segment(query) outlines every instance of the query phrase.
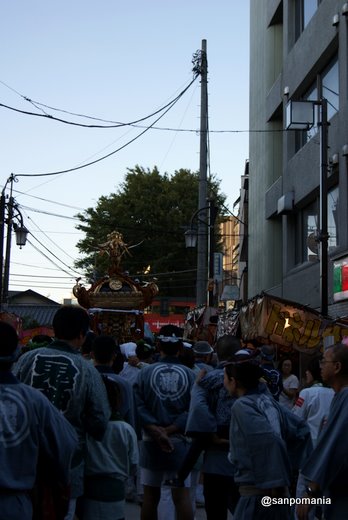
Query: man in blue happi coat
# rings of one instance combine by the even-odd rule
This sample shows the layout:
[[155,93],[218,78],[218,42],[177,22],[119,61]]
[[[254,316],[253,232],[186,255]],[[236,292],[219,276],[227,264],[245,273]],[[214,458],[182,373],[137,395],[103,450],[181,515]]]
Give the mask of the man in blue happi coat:
[[[40,466],[50,478],[64,487],[69,483],[71,461],[78,444],[78,439],[74,429],[56,408],[38,391],[18,381],[11,371],[11,367],[18,355],[18,337],[12,326],[4,322],[0,322],[0,463],[1,467],[0,476],[0,520],[31,520],[33,513],[31,497],[37,476],[38,461],[40,461]],[[67,502],[56,504],[61,510],[61,519],[67,511]],[[60,518],[56,509],[56,518]]]
[[203,490],[205,502],[205,508],[208,520],[223,520],[227,519],[228,510],[233,511],[239,496],[233,478],[233,468],[227,458],[229,447],[229,429],[231,414],[231,408],[236,398],[230,396],[224,386],[224,364],[237,351],[241,348],[240,339],[234,336],[225,335],[218,339],[216,346],[216,352],[218,359],[218,366],[210,371],[203,377],[198,379],[192,389],[190,409],[186,428],[188,434],[192,436],[194,445],[200,447],[204,452],[202,469],[203,477]]
[[74,427],[79,437],[79,449],[74,458],[73,463],[71,483],[71,501],[67,520],[73,520],[76,504],[76,499],[83,495],[84,466],[87,434],[98,440],[102,439],[105,432],[111,412],[108,403],[106,391],[101,376],[91,363],[81,355],[80,350],[85,340],[89,327],[89,316],[84,308],[72,305],[59,307],[53,319],[54,340],[50,345],[23,354],[14,368],[14,372],[21,381],[40,390]]
[[[160,498],[160,488],[165,481],[174,477],[187,452],[189,445],[188,439],[184,436],[190,400],[191,387],[194,381],[194,375],[193,371],[181,363],[178,357],[179,352],[182,347],[182,341],[174,337],[163,337],[160,341],[160,360],[140,370],[134,387],[137,411],[143,432],[140,447],[141,482],[144,486],[144,497],[141,515],[142,520],[157,520],[157,508]],[[172,495],[178,518],[182,520],[189,520],[193,518],[189,487],[172,488]]]
[[234,478],[239,487],[240,497],[234,516],[234,520],[290,520],[290,507],[284,499],[289,498],[289,489],[294,471],[299,469],[312,449],[312,443],[308,426],[274,399],[265,384],[259,380],[263,377],[263,371],[259,364],[256,352],[243,350],[236,353],[235,359],[225,365],[225,386],[229,393],[237,398],[231,409],[230,440],[230,460],[234,468]]
[[[348,446],[347,442],[348,422],[348,345],[338,343],[325,350],[321,364],[321,374],[323,381],[333,388],[335,395],[332,401],[327,422],[319,436],[317,445],[301,470],[307,480],[306,497],[313,498],[325,498],[323,505],[326,520],[339,520],[347,518],[348,512]],[[297,507],[297,513],[299,520],[307,520],[308,512],[313,505],[307,504],[302,504]]]

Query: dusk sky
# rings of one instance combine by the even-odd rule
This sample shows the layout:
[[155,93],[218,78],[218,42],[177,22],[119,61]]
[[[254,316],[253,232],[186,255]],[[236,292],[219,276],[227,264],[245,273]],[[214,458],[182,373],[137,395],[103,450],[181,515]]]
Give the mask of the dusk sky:
[[[46,113],[66,120],[89,124],[93,121],[48,108],[43,105],[107,120],[129,122],[149,115],[178,95],[193,80],[191,57],[201,46],[202,39],[207,39],[210,146],[210,171],[219,179],[230,209],[239,194],[240,180],[248,156],[249,50],[249,2],[236,0],[196,1],[130,0],[126,2],[115,0],[63,0],[56,2],[14,0],[2,4],[0,21],[1,57],[0,88],[0,104],[20,110],[41,114]],[[72,265],[79,254],[74,245],[83,235],[75,229],[77,222],[73,217],[77,212],[94,205],[99,197],[117,191],[128,169],[138,165],[170,174],[183,167],[196,172],[199,168],[200,83],[198,79],[175,106],[155,125],[163,130],[152,129],[120,151],[92,166],[68,173],[46,177],[20,176],[14,186],[14,196],[21,208],[25,223],[31,233],[30,242],[21,250],[12,242],[10,290],[24,290],[30,288],[61,303],[63,298],[69,298],[77,274]],[[11,174],[43,174],[69,169],[97,159],[117,149],[136,137],[144,129],[131,127],[104,129],[83,128],[21,113],[1,106],[0,133],[1,189]],[[150,119],[143,124],[151,124],[155,119]]]

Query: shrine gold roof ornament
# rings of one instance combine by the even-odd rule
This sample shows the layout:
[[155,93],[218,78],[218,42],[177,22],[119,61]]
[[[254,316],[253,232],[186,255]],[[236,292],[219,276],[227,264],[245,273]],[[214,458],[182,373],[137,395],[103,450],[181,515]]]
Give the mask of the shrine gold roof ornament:
[[73,288],[73,293],[81,306],[87,309],[93,308],[116,309],[126,310],[133,309],[143,309],[151,303],[154,298],[158,293],[158,287],[155,281],[141,283],[122,270],[121,263],[125,256],[130,256],[130,250],[138,245],[129,246],[124,242],[122,234],[118,231],[114,231],[107,235],[107,241],[98,245],[100,251],[100,255],[108,255],[109,259],[109,265],[108,274],[95,282],[87,290],[80,282],[80,278],[76,280],[76,284]]

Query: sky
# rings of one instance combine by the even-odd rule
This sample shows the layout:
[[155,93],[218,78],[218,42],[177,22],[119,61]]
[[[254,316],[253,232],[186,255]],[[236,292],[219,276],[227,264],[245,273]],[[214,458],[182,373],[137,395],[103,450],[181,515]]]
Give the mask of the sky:
[[[207,41],[208,74],[209,148],[210,172],[219,179],[230,210],[239,195],[240,184],[248,154],[249,54],[249,0],[229,0],[146,0],[62,0],[55,2],[40,0],[13,0],[2,3],[0,21],[0,104],[23,111],[50,115],[70,121],[91,124],[92,120],[70,115],[76,113],[113,121],[130,122],[151,114],[176,97],[193,80],[192,57],[202,46],[203,38]],[[152,170],[156,165],[161,173],[171,174],[181,168],[199,171],[200,84],[197,79],[182,97],[155,126],[118,152],[91,166],[59,175],[37,176],[74,168],[95,160],[124,146],[145,129],[127,126],[107,129],[83,128],[23,113],[0,106],[0,185],[2,190],[12,173],[18,175],[13,184],[13,193],[29,232],[29,242],[20,250],[12,240],[9,290],[33,290],[60,303],[70,297],[75,278],[84,274],[74,268],[74,261],[80,257],[76,244],[84,235],[76,229],[76,214],[89,207],[94,207],[101,196],[107,196],[120,188],[128,168],[139,166]],[[142,124],[154,123],[153,117]],[[66,111],[57,111],[42,105]]]

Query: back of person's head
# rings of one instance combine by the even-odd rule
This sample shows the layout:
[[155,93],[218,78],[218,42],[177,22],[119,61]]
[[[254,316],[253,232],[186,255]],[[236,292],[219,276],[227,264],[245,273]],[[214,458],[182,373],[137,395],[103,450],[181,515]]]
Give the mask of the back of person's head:
[[18,337],[14,328],[9,324],[0,320],[0,370],[8,370],[17,357]]
[[191,345],[188,346],[188,343],[184,342],[183,341],[183,346],[182,350],[179,355],[179,359],[181,363],[188,367],[188,368],[193,369],[195,365],[195,355],[194,353]]
[[94,358],[97,363],[103,364],[107,364],[111,363],[114,359],[116,354],[116,344],[115,339],[111,336],[105,335],[95,336],[91,350],[93,352]]
[[153,356],[155,352],[155,347],[150,343],[145,340],[139,340],[136,345],[136,355],[140,361],[144,361],[147,360]]
[[274,347],[270,345],[261,345],[259,349],[260,353],[261,361],[264,363],[271,363],[274,361],[275,353]]
[[237,381],[237,385],[247,390],[253,389],[257,387],[260,379],[263,375],[263,371],[259,364],[257,351],[252,351],[245,349],[237,351],[232,360],[227,362],[225,366],[225,371],[229,379],[233,378]]
[[159,348],[160,352],[161,352],[167,356],[176,356],[183,347],[183,344],[181,339],[174,336],[162,336],[160,337],[159,338]]
[[341,366],[341,371],[340,369],[339,375],[345,378],[348,378],[348,346],[342,343],[337,343],[330,347],[332,354],[333,361],[340,362]]
[[210,344],[206,341],[200,340],[202,341],[197,341],[193,346],[193,351],[197,359],[198,358],[203,358],[213,353],[213,349]]
[[126,360],[122,353],[121,353],[119,345],[116,344],[115,354],[115,358],[113,363],[112,366],[112,370],[117,374],[119,374],[121,371],[123,369],[125,360]]
[[230,359],[237,351],[241,349],[241,343],[240,339],[235,336],[229,335],[224,335],[217,340],[216,347],[216,351],[219,361],[226,361]]
[[313,382],[322,382],[321,372],[320,363],[320,358],[316,356],[317,357],[312,358],[308,363],[306,370],[309,371],[312,376],[313,380]]
[[82,333],[85,337],[89,329],[89,317],[85,309],[81,307],[72,305],[70,306],[63,306],[58,309],[53,319],[53,328],[56,339],[69,340],[73,340],[79,338]]
[[97,334],[91,330],[88,330],[83,343],[80,350],[83,356],[88,357],[89,359],[94,340],[97,336]]
[[116,381],[115,381],[108,377],[104,375],[102,377],[106,390],[108,398],[108,401],[112,412],[114,413],[119,411],[121,404],[121,393],[120,388]]

